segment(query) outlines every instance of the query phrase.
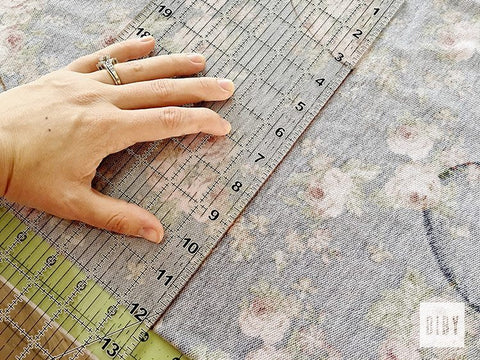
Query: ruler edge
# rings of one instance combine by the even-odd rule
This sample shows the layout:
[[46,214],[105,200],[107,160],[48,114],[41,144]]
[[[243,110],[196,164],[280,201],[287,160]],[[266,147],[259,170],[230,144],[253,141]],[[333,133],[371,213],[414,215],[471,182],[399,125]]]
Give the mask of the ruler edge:
[[[314,121],[318,119],[321,113],[341,86],[355,69],[362,58],[371,51],[372,46],[405,2],[405,0],[392,0],[388,9],[382,16],[381,20],[377,23],[357,51],[351,62],[342,65],[347,69],[345,76],[342,75],[332,79],[332,84],[335,84],[335,89],[330,91],[326,100],[322,100],[320,108],[316,115],[307,124],[288,147],[288,149],[281,157],[278,161],[274,158],[275,166],[263,177],[258,179],[258,185],[253,193],[248,194],[248,199],[245,203],[241,202],[241,209],[233,218],[228,226],[224,229],[216,242],[212,246],[208,246],[208,251],[202,255],[202,260],[191,264],[197,269],[189,275],[178,291],[174,296],[167,300],[169,304],[160,312],[161,314],[153,324],[150,329],[163,337],[158,330],[167,312],[176,301],[195,275],[201,268],[214,251],[218,248],[221,241],[225,238],[232,227],[245,211],[277,169],[290,153],[296,144],[300,141],[302,137],[312,125]],[[158,0],[151,0],[141,11],[138,15],[133,18],[114,38],[113,42],[117,42],[126,39],[122,39],[136,23],[143,18],[144,12],[148,11],[151,7],[158,7]],[[166,339],[176,346],[170,339]]]
[[[330,90],[325,102],[322,99],[320,108],[316,115],[312,118],[298,136],[296,135],[292,143],[288,146],[288,150],[283,154],[279,160],[275,159],[276,165],[270,170],[266,176],[261,179],[255,178],[259,180],[255,192],[248,194],[248,199],[245,203],[241,202],[241,210],[230,220],[230,224],[224,229],[216,242],[211,246],[207,246],[208,251],[202,254],[202,260],[190,264],[196,267],[196,270],[190,274],[180,287],[180,290],[172,297],[167,298],[168,305],[163,310],[159,311],[160,315],[156,321],[151,325],[150,329],[158,333],[156,330],[160,325],[168,310],[176,300],[210,256],[217,248],[222,240],[226,237],[231,228],[257,195],[276,170],[290,153],[295,145],[318,118],[325,107],[336,92],[357,66],[362,57],[370,51],[374,43],[393,18],[405,1],[406,0],[392,0],[388,10],[382,15],[382,19],[373,27],[367,38],[363,41],[351,63],[342,64],[347,70],[345,77],[339,76],[333,79],[331,84],[335,84],[335,90]],[[129,30],[133,28],[136,23],[145,17],[143,14],[152,8],[158,7],[159,0],[151,0],[143,8],[113,39],[114,43],[122,40],[126,40]],[[253,182],[252,185],[257,185]]]

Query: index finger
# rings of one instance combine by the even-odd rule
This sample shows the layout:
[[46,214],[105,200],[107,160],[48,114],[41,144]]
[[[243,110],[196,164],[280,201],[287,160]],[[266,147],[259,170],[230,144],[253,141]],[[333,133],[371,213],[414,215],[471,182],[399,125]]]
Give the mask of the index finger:
[[140,142],[152,141],[202,132],[214,135],[220,136],[228,134],[231,129],[230,123],[213,110],[207,108],[164,107],[160,108],[133,110],[120,110],[116,120],[115,129],[115,135],[109,137],[112,148],[107,149],[109,152],[114,153],[134,144]]

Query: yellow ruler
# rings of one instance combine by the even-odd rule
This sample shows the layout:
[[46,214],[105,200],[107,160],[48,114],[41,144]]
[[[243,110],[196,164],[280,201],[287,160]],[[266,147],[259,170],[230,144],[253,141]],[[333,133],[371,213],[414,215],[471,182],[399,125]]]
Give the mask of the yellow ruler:
[[188,360],[183,354],[144,325],[144,321],[148,315],[146,310],[136,303],[124,306],[93,281],[77,266],[59,254],[44,240],[26,227],[23,223],[4,208],[0,208],[0,299],[0,359],[104,359],[119,358],[123,359]]

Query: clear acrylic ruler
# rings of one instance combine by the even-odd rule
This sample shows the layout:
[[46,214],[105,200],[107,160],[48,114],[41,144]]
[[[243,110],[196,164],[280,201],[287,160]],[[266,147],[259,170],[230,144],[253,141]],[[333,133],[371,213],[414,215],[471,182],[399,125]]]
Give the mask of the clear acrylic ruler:
[[[208,58],[206,75],[231,78],[236,84],[236,94],[228,102],[203,104],[218,112],[232,123],[232,132],[226,137],[212,137],[200,134],[151,143],[139,144],[106,159],[100,167],[93,185],[103,192],[138,204],[152,211],[164,223],[166,238],[160,246],[65,221],[34,211],[4,203],[4,207],[19,218],[27,229],[18,230],[7,228],[12,220],[0,220],[2,229],[0,264],[22,270],[23,275],[12,284],[8,276],[1,274],[17,291],[11,301],[43,303],[52,296],[48,290],[63,286],[62,276],[68,276],[64,291],[59,295],[58,313],[38,307],[73,338],[66,352],[69,358],[80,358],[87,352],[126,359],[132,357],[145,331],[152,327],[300,136],[339,86],[400,6],[402,0],[303,0],[220,0],[160,1],[154,0],[119,35],[117,40],[152,35],[158,40],[155,55],[182,52],[201,52]],[[80,295],[85,311],[92,316],[79,330],[69,331],[65,321],[78,324],[83,320],[74,305]],[[32,253],[35,246],[47,254],[32,265],[16,252]],[[26,346],[44,348],[42,340],[49,332],[45,330],[30,339]],[[0,308],[2,320],[16,323],[7,304]],[[109,294],[96,297],[85,292],[90,287]],[[59,258],[75,271],[57,270]],[[121,321],[114,318],[121,309],[132,316]],[[42,279],[49,270],[56,280],[52,285]],[[55,257],[55,265],[47,265],[49,256]],[[127,337],[120,334],[137,329]],[[0,219],[10,219],[7,212]]]

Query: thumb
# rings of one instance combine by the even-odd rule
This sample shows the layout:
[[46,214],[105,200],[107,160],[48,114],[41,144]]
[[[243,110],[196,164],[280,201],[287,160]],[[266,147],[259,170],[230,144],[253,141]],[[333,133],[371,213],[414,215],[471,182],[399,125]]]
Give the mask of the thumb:
[[82,201],[79,205],[78,213],[79,215],[77,220],[84,222],[92,226],[127,235],[141,237],[155,243],[159,243],[163,237],[164,231],[162,226],[157,218],[146,210],[138,206],[119,199],[111,198],[91,188],[82,197]]

